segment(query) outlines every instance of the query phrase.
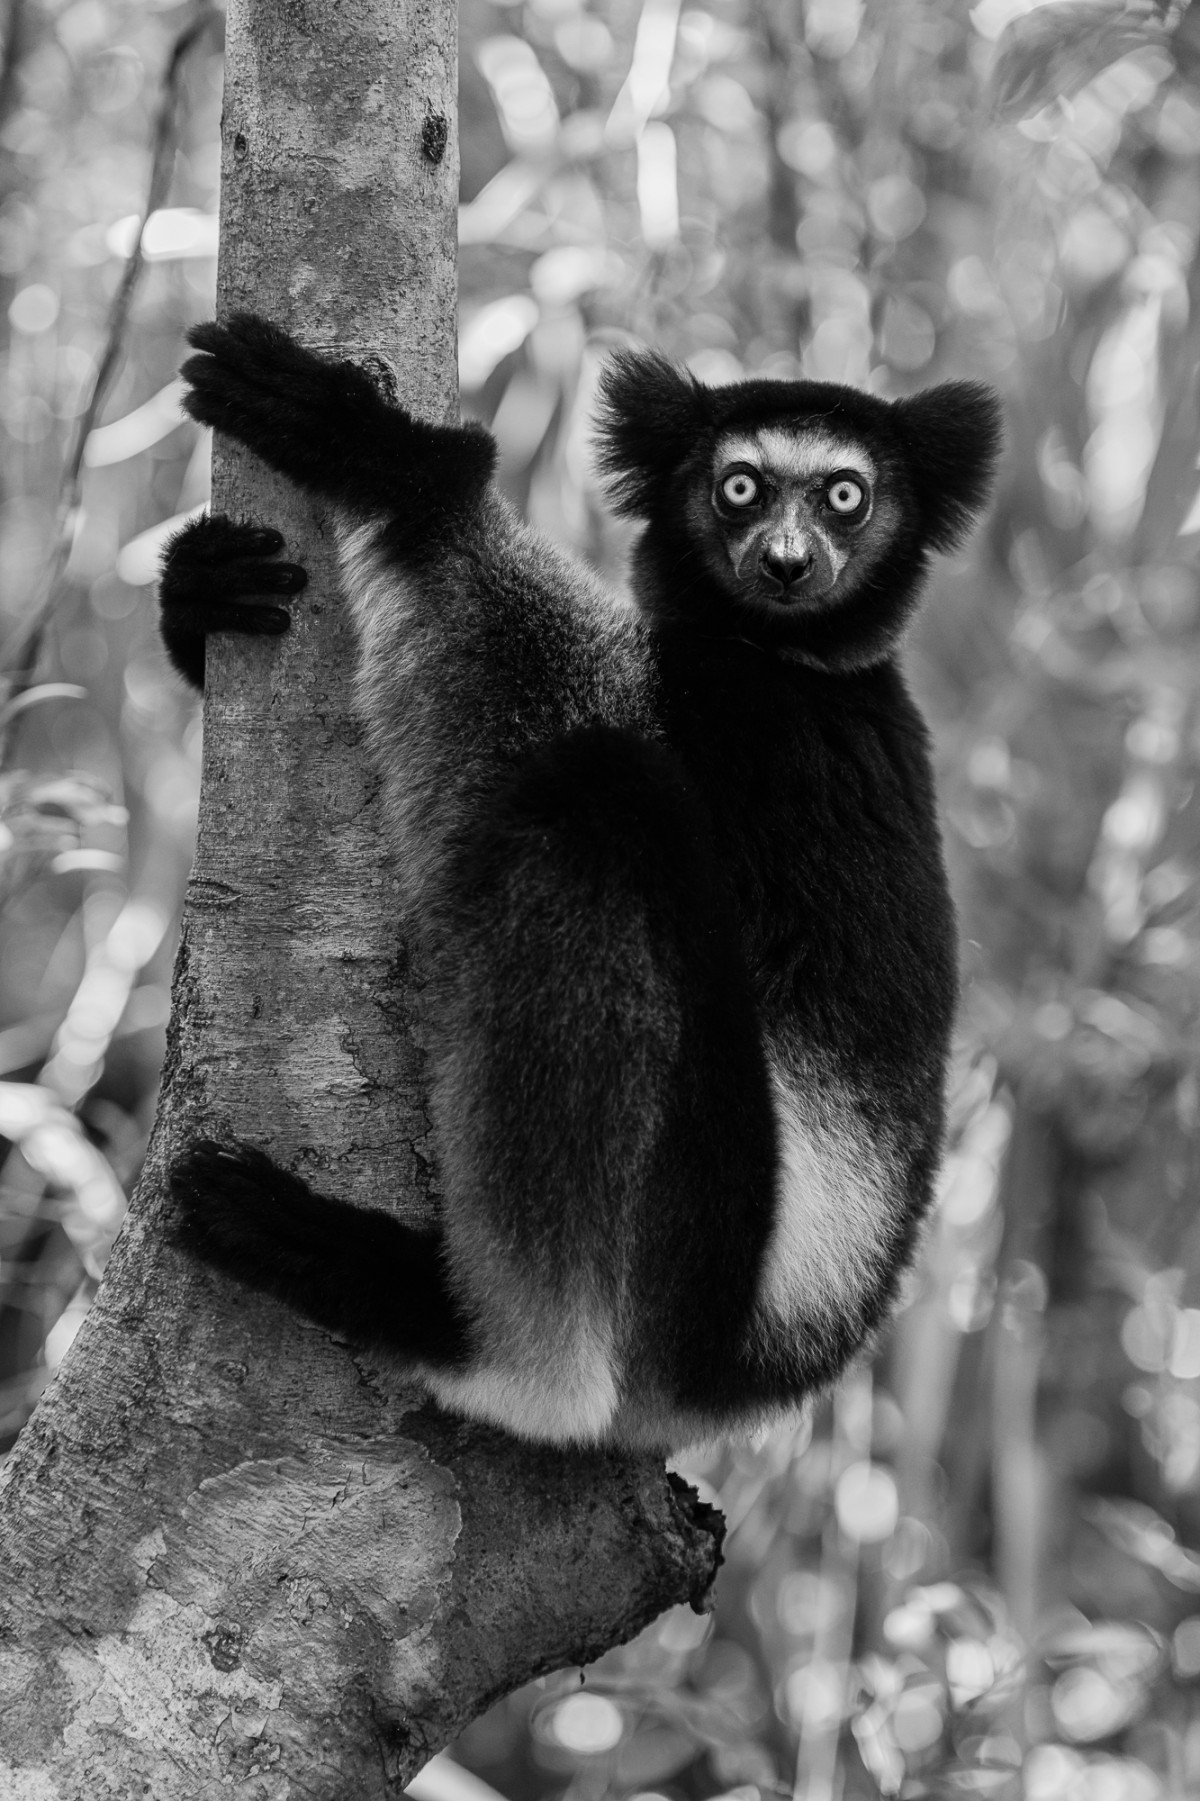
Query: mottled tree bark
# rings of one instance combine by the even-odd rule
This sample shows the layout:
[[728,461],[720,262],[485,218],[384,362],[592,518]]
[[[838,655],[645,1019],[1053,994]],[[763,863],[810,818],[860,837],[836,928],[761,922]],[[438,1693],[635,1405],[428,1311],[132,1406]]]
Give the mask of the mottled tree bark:
[[[433,1205],[436,1179],[423,1101],[419,1018],[378,829],[376,786],[348,700],[350,644],[323,522],[252,460],[218,444],[217,505],[278,524],[312,578],[285,640],[227,640],[210,648],[200,835],[181,941],[164,1094],[144,1178],[94,1310],[4,1469],[0,1529],[0,1792],[7,1801],[79,1801],[83,1797],[387,1797],[486,1703],[536,1673],[594,1657],[673,1603],[705,1594],[717,1556],[709,1512],[672,1489],[654,1461],[537,1452],[438,1414],[385,1368],[266,1301],[196,1268],[172,1245],[163,1170],[196,1130],[247,1137],[331,1190],[419,1216]],[[454,411],[455,23],[449,0],[306,0],[288,7],[231,2],[223,144],[221,307],[251,304],[315,343],[388,364],[404,400],[431,417]]]

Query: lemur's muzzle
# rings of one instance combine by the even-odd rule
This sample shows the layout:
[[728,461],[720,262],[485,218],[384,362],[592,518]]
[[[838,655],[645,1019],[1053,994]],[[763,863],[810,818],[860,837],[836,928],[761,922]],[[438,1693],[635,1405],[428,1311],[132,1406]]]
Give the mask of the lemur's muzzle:
[[792,537],[782,544],[777,540],[764,546],[758,560],[760,578],[770,599],[787,604],[818,598],[826,594],[833,585],[835,573],[831,560],[818,541],[808,537]]

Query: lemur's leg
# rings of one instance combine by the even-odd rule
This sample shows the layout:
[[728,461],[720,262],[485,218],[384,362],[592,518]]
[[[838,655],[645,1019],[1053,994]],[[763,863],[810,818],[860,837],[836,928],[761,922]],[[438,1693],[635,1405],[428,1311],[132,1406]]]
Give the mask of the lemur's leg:
[[286,1302],[318,1324],[362,1344],[387,1348],[433,1367],[452,1370],[466,1362],[470,1354],[469,1323],[448,1283],[439,1231],[408,1226],[390,1214],[321,1195],[250,1146],[199,1141],[173,1167],[170,1186],[178,1209],[177,1235],[203,1261]]
[[306,571],[297,564],[274,560],[285,541],[277,530],[234,521],[221,514],[197,517],[172,537],[165,548],[159,591],[161,633],[170,661],[194,688],[204,687],[205,639],[210,631],[232,631],[260,635],[278,635],[288,630],[289,613],[277,598],[297,594],[307,583]]
[[692,1384],[692,1370],[735,1358],[753,1304],[772,1217],[776,1132],[755,1006],[705,816],[669,748],[598,724],[559,738],[531,757],[462,836],[446,883],[450,957],[438,960],[433,1102],[446,1194],[444,1225],[455,1270],[473,1294],[505,1300],[533,1363],[539,1352],[526,1316],[555,1341],[581,1388],[602,1396],[605,1374],[670,1393]]
[[198,353],[181,370],[190,387],[183,404],[193,417],[239,441],[274,469],[308,491],[361,518],[387,516],[406,524],[415,544],[476,501],[490,479],[496,450],[489,433],[477,425],[443,426],[423,422],[383,398],[369,376],[357,366],[314,354],[270,323],[248,313],[235,313],[226,322],[200,324],[188,334]]

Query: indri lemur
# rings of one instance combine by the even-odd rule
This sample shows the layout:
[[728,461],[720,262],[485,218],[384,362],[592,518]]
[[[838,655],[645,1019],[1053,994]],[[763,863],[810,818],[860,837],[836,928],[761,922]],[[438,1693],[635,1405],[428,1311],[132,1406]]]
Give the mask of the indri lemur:
[[[430,426],[384,400],[362,370],[309,352],[268,322],[243,314],[193,330],[186,405],[194,418],[236,438],[330,511],[359,640],[358,696],[380,771],[406,926],[429,979],[433,1112],[445,1201],[434,1231],[324,1197],[246,1146],[195,1145],[174,1175],[185,1237],[202,1257],[354,1339],[392,1348],[446,1406],[537,1440],[670,1447],[771,1419],[832,1377],[883,1315],[929,1200],[943,1126],[943,1083],[956,989],[954,924],[940,849],[926,731],[897,666],[897,642],[915,608],[931,552],[956,545],[984,500],[999,440],[996,399],[981,385],[957,382],[896,402],[827,383],[756,379],[710,388],[654,353],[619,352],[603,374],[599,461],[618,509],[643,523],[632,557],[632,608],[615,600],[586,568],[519,523],[491,484],[496,447],[480,425]],[[279,595],[303,586],[304,571],[275,559],[280,534],[213,517],[190,526],[170,547],[161,588],[165,644],[183,674],[202,683],[205,632],[284,630]]]

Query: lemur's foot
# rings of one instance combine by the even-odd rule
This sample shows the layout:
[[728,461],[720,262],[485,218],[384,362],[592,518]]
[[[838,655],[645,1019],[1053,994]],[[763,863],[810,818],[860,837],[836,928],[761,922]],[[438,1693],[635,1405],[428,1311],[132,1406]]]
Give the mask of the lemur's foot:
[[177,1207],[176,1230],[179,1240],[204,1261],[240,1278],[262,1284],[263,1270],[286,1265],[289,1255],[324,1246],[309,1247],[307,1230],[320,1220],[327,1204],[300,1180],[277,1166],[265,1153],[245,1144],[201,1140],[192,1144],[170,1171],[170,1189]]
[[221,514],[203,516],[189,523],[168,542],[164,554],[159,593],[161,630],[167,651],[176,668],[196,687],[204,686],[204,639],[210,631],[232,631],[255,635],[279,635],[289,630],[290,618],[287,608],[261,597],[297,594],[307,583],[307,573],[299,564],[273,560],[285,544],[282,535],[274,529],[234,521]]
[[471,1350],[470,1322],[449,1286],[441,1231],[407,1225],[390,1213],[323,1196],[251,1145],[201,1140],[192,1144],[170,1171],[177,1239],[201,1261],[288,1303],[325,1328],[365,1344],[383,1346],[440,1367],[463,1365]]

